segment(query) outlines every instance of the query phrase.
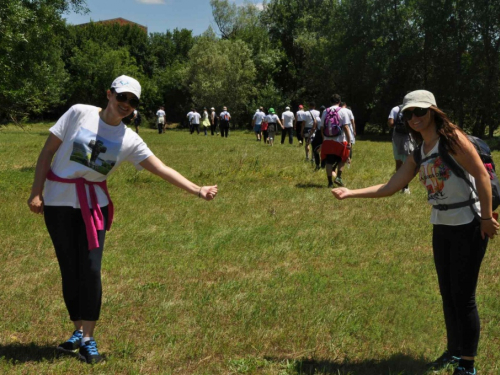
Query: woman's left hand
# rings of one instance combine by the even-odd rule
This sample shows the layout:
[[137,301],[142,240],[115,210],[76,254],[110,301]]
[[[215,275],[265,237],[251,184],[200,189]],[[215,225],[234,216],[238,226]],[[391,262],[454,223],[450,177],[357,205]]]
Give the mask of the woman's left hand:
[[481,234],[483,239],[484,239],[486,234],[490,239],[493,239],[495,235],[497,235],[499,231],[500,225],[494,218],[489,219],[491,220],[481,220]]
[[200,190],[200,198],[202,198],[208,201],[209,201],[215,198],[216,194],[217,196],[218,189],[217,185],[213,185],[215,186],[202,186]]

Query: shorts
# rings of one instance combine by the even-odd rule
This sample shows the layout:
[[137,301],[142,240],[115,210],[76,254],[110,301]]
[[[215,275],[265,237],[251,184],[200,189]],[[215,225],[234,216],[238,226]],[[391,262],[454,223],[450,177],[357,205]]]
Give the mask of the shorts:
[[399,161],[405,162],[408,156],[413,152],[414,148],[414,144],[410,136],[405,134],[394,133],[392,141],[394,159]]
[[305,128],[304,131],[304,138],[309,138],[311,135],[312,128]]
[[162,117],[160,118],[158,118],[158,124],[164,124],[165,122],[164,118]]
[[261,131],[261,124],[256,125],[258,124],[254,125],[254,132],[256,133],[260,133]]

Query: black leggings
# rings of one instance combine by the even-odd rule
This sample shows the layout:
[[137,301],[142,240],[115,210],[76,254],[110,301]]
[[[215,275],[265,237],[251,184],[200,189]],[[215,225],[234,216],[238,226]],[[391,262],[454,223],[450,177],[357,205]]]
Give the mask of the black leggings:
[[[101,263],[106,230],[97,231],[100,247],[89,251],[85,226],[80,209],[75,209],[71,207],[55,206],[44,206],[44,212],[45,222],[53,243],[61,272],[63,296],[71,321],[85,320],[90,321],[98,321],[100,313],[102,296],[101,271]],[[105,229],[108,218],[108,207],[102,207]]]
[[475,218],[471,223],[457,226],[439,225],[434,225],[433,232],[433,244],[434,258],[442,300],[447,333],[448,351],[454,355],[469,356],[473,357],[477,355],[477,349],[480,333],[480,322],[475,299],[475,294],[480,266],[485,253],[489,238],[482,239],[479,220]]
[[229,126],[229,122],[225,121],[221,121],[219,126],[220,126],[221,137],[228,137]]

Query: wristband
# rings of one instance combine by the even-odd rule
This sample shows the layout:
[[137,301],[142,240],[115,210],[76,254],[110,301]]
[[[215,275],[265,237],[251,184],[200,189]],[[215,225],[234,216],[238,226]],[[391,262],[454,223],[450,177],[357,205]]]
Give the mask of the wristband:
[[491,217],[487,218],[480,218],[480,220],[484,220],[485,221],[490,220],[493,218]]

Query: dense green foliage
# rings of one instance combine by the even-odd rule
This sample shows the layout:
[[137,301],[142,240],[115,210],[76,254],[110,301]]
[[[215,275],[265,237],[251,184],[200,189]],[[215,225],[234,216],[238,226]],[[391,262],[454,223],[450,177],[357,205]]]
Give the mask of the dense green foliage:
[[326,105],[331,94],[339,92],[352,108],[361,133],[366,122],[384,127],[390,109],[401,102],[405,92],[425,88],[435,93],[438,103],[460,126],[477,135],[493,135],[500,122],[500,1],[432,0],[411,1],[391,0],[269,0],[260,8],[249,2],[239,7],[229,0],[210,0],[217,33],[210,28],[201,36],[193,36],[190,30],[185,29],[147,35],[137,27],[93,24],[82,27],[66,25],[60,17],[65,10],[82,8],[84,1],[5,0],[0,7],[0,119],[18,119],[27,114],[32,118],[50,114],[58,115],[71,104],[82,102],[104,105],[104,91],[115,76],[122,73],[136,76],[145,87],[140,110],[150,117],[159,105],[165,105],[170,121],[181,121],[190,106],[227,106],[240,126],[248,125],[251,114],[257,106],[282,108],[286,104],[297,105],[312,100]]

